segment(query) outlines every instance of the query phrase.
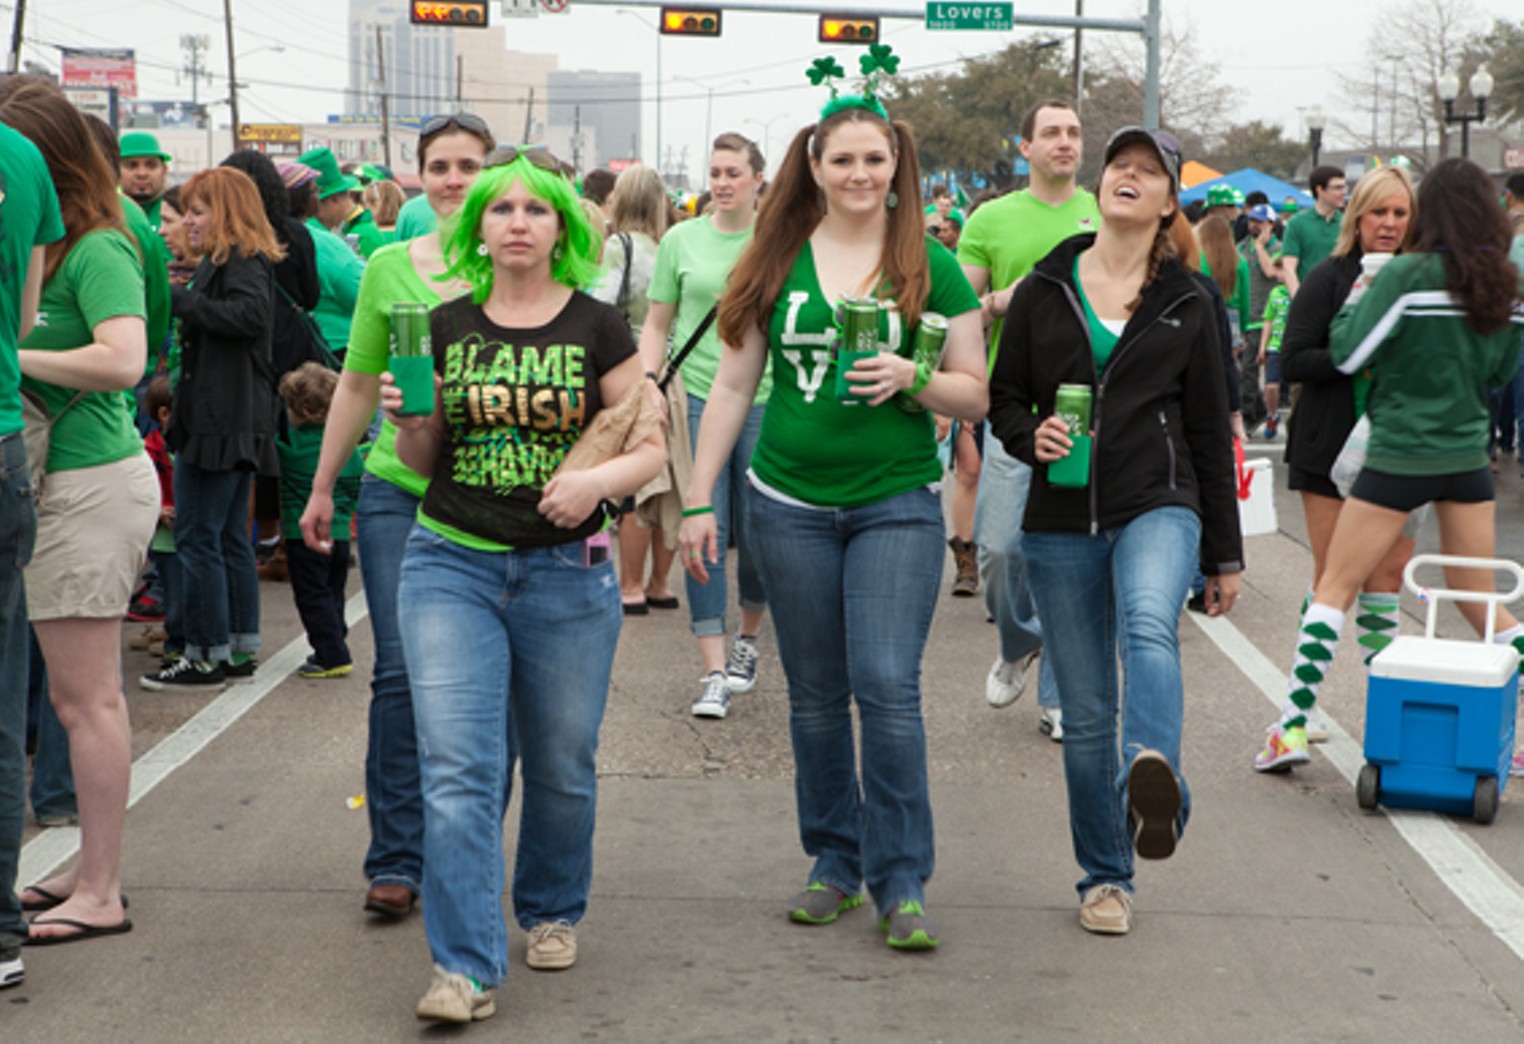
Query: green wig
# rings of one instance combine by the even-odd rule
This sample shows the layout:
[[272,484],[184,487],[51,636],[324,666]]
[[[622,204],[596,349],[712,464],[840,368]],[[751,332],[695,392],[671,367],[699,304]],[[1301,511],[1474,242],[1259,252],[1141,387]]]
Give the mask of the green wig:
[[573,184],[563,175],[538,167],[522,154],[509,163],[484,169],[470,188],[459,210],[440,228],[444,257],[448,268],[445,278],[460,278],[471,284],[473,302],[484,303],[493,286],[494,274],[492,259],[479,253],[481,220],[488,207],[519,180],[531,194],[550,204],[559,216],[561,229],[557,245],[559,254],[552,257],[551,274],[556,281],[577,290],[593,284],[599,275],[600,239],[585,216]]

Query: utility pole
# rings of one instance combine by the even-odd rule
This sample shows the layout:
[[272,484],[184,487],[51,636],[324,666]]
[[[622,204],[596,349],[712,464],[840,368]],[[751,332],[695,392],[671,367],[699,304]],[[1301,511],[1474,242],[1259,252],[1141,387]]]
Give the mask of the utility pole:
[[23,37],[23,30],[26,5],[25,0],[17,0],[15,5],[10,49],[7,61],[7,73],[15,74],[21,71],[21,53]]
[[235,151],[239,148],[240,136],[240,121],[238,99],[238,85],[236,73],[235,46],[232,10],[232,0],[223,0],[227,54],[230,115],[233,133],[233,146]]
[[375,27],[378,84],[380,93],[381,137],[384,164],[389,168],[391,167],[391,152],[389,130],[389,106],[385,67],[382,29],[379,22]]
[[528,99],[526,105],[523,139],[523,144],[529,144],[532,137],[532,115],[534,103],[535,90],[533,86],[529,87]]
[[572,164],[574,169],[579,172],[582,170],[581,156],[582,152],[582,144],[580,124],[580,103],[574,107],[574,127],[571,142]]
[[456,55],[456,83],[455,98],[457,111],[461,111],[461,107],[463,102],[463,87],[464,55]]
[[[1073,106],[1076,117],[1082,118],[1081,108],[1083,91],[1082,28],[1076,26],[1074,38],[1074,47],[1072,77],[1073,81]],[[1083,0],[1075,0],[1075,16],[1078,20],[1083,17]]]
[[209,53],[210,42],[207,34],[181,34],[179,43],[182,48],[188,54],[182,71],[189,76],[191,86],[193,110],[201,120],[205,128],[207,137],[207,161],[211,164],[214,145],[213,138],[214,132],[213,123],[209,111],[203,112],[199,103],[199,82],[204,78],[210,83],[211,75],[204,63],[204,56]]

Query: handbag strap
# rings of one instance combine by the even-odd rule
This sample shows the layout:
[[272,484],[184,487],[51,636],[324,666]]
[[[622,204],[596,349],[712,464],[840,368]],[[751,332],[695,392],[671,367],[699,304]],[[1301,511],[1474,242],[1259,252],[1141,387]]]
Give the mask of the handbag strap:
[[678,371],[682,363],[703,337],[717,317],[717,305],[711,308],[690,336],[684,347],[669,360],[666,371],[658,383],[659,390],[665,391],[672,378]]
[[626,232],[617,233],[617,237],[621,244],[623,249],[625,260],[620,289],[617,300],[617,307],[623,311],[630,297],[631,278],[633,262],[633,244],[631,235]]

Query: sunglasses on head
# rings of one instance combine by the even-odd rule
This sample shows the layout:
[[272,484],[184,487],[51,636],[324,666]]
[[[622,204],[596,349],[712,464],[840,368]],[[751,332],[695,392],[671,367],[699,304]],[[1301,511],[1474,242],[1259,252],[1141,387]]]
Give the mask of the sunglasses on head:
[[931,225],[926,228],[927,233],[934,236],[939,236],[943,230],[943,226],[939,225]]
[[482,135],[491,136],[491,132],[486,122],[479,117],[469,113],[435,115],[420,125],[419,137],[427,137],[440,133],[453,125],[463,130]]
[[564,170],[560,162],[545,148],[538,146],[499,145],[486,157],[483,170],[509,165],[521,157],[537,168],[550,172],[564,175]]

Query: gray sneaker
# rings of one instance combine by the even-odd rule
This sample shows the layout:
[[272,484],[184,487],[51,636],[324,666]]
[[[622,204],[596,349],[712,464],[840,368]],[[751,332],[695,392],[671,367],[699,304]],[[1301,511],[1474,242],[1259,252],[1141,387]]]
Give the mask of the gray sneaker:
[[725,675],[728,688],[733,695],[747,693],[754,689],[757,681],[757,663],[758,653],[755,638],[748,638],[737,635],[725,668]]
[[892,948],[900,950],[927,950],[936,948],[941,943],[931,919],[925,911],[922,903],[914,900],[907,900],[896,905],[889,915],[880,919],[880,928],[885,932],[888,945]]
[[840,914],[860,906],[864,900],[861,894],[849,895],[821,882],[814,882],[793,897],[790,903],[790,919],[797,923],[813,925],[829,924],[837,920]]
[[730,690],[727,683],[727,677],[723,672],[715,671],[706,675],[703,681],[703,689],[697,701],[692,705],[691,712],[693,716],[707,718],[723,719],[727,715],[730,703]]

